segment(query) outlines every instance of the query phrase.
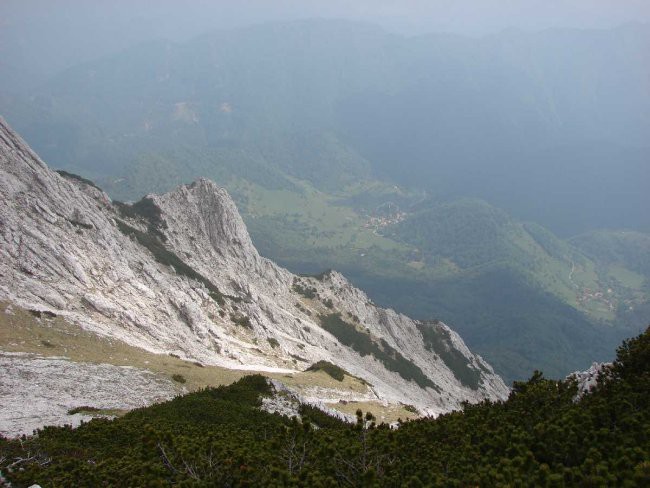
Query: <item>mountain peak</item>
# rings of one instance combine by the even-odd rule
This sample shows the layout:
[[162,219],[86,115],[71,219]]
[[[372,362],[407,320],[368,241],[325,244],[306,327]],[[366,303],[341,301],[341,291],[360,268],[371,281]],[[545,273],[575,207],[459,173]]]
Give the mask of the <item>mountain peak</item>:
[[257,262],[260,258],[234,202],[226,190],[207,178],[201,178],[188,185],[181,185],[167,194],[147,196],[160,208],[167,226],[165,234],[175,245],[191,249],[198,250],[198,243],[202,241],[210,244],[212,250],[249,262]]

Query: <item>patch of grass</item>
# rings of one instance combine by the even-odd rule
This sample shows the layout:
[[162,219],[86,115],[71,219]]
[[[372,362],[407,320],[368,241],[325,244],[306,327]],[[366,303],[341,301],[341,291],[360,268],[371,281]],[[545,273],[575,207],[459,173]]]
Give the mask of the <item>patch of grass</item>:
[[186,378],[182,375],[180,374],[173,374],[172,376],[172,380],[178,383],[179,383],[183,384],[187,382]]
[[[229,384],[251,373],[248,371],[234,370],[206,364],[201,368],[191,362],[172,357],[167,354],[156,354],[84,330],[60,317],[55,318],[44,327],[30,312],[15,305],[11,305],[12,313],[4,313],[5,308],[9,306],[9,302],[0,301],[0,350],[8,352],[21,352],[46,356],[64,356],[75,362],[102,363],[118,366],[130,366],[150,371],[160,378],[169,379],[174,374],[181,374],[188,380],[182,386],[189,391],[194,391],[209,387]],[[350,377],[340,383],[325,374],[309,372],[298,372],[287,378],[284,374],[263,372],[264,376],[280,380],[303,394],[307,394],[309,390],[315,386],[326,388],[336,388],[361,394],[368,392],[366,386]],[[41,340],[47,340],[55,346],[47,349],[42,346]],[[308,361],[303,361],[306,368]],[[296,356],[296,360],[304,359]]]
[[89,406],[82,406],[80,407],[76,407],[67,411],[68,415],[81,414],[87,416],[99,418],[112,417],[122,417],[129,411],[124,409],[108,408],[100,408]]
[[307,368],[307,371],[323,371],[334,379],[340,382],[344,380],[346,374],[350,375],[342,368],[332,363],[327,361],[321,360]]
[[225,303],[225,297],[215,285],[208,279],[196,271],[188,265],[174,253],[168,250],[160,240],[153,234],[149,232],[144,232],[137,229],[118,219],[116,221],[120,231],[127,236],[135,238],[137,242],[149,250],[153,255],[156,261],[164,265],[171,266],[179,274],[202,283],[208,290],[211,297],[222,307]]
[[59,175],[67,179],[79,181],[96,189],[102,191],[102,189],[92,181],[76,174],[72,173],[62,170],[55,170]]
[[327,406],[343,413],[354,416],[357,410],[368,411],[372,411],[376,416],[378,421],[387,423],[396,422],[400,419],[401,420],[418,418],[420,413],[416,414],[405,409],[403,404],[393,404],[385,405],[378,401],[367,401],[361,402],[355,401],[325,403]]
[[454,348],[451,339],[449,332],[439,324],[439,320],[429,323],[419,323],[418,327],[423,337],[425,347],[439,356],[463,385],[475,390],[477,390],[480,384],[481,372],[469,364],[468,360],[461,352]]
[[343,320],[340,313],[322,314],[319,317],[322,327],[336,337],[340,342],[356,351],[362,356],[371,355],[384,364],[387,370],[397,373],[408,381],[413,381],[423,388],[428,387],[440,391],[439,387],[429,378],[423,372],[419,367],[407,359],[394,349],[383,339],[376,343],[371,336],[357,330],[355,326]]
[[72,415],[80,413],[90,413],[99,412],[100,410],[99,408],[90,406],[79,406],[81,407],[76,407],[68,410],[68,415]]
[[633,289],[640,289],[643,285],[645,281],[645,277],[637,273],[619,265],[611,265],[608,269],[608,275],[618,281],[622,286]]
[[275,338],[269,337],[266,339],[272,348],[276,348],[280,347],[280,345],[278,341]]

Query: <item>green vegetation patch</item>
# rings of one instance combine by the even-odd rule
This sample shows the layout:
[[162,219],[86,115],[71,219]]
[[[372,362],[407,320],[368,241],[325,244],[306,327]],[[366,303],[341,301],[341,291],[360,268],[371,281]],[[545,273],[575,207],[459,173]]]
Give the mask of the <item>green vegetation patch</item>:
[[155,235],[150,232],[143,232],[118,219],[116,221],[119,229],[122,233],[130,237],[134,237],[137,242],[149,250],[153,255],[156,261],[164,265],[172,266],[178,274],[186,276],[203,284],[208,290],[211,297],[222,307],[225,303],[225,297],[213,283],[184,262],[174,253],[168,250],[160,240]]
[[479,386],[481,377],[481,372],[470,364],[465,356],[453,346],[449,331],[442,327],[434,323],[419,323],[418,327],[423,337],[425,347],[439,356],[464,386],[477,390]]
[[280,344],[275,338],[269,337],[266,339],[272,348],[276,348],[280,347]]
[[417,415],[419,412],[416,407],[410,404],[403,404],[403,407],[406,411]]
[[62,170],[55,170],[59,175],[67,179],[74,180],[81,182],[94,188],[98,190],[103,191],[101,188],[92,181],[86,178],[79,176],[79,175]]
[[119,409],[115,409],[101,408],[90,406],[80,406],[68,410],[68,415],[82,414],[88,416],[103,417],[112,417],[124,415],[126,412],[126,410]]
[[313,299],[317,296],[317,292],[316,288],[312,287],[304,286],[297,282],[294,282],[293,287],[292,285],[292,290],[304,297],[309,299]]
[[332,363],[327,361],[321,360],[307,368],[307,371],[322,371],[324,372],[334,379],[341,382],[344,380],[345,376],[350,374],[342,368]]
[[253,328],[252,324],[249,317],[245,315],[237,314],[231,314],[230,317],[231,321],[237,325],[251,329]]
[[117,201],[113,202],[120,214],[124,217],[136,220],[141,219],[147,222],[148,232],[154,235],[164,242],[166,238],[162,230],[166,228],[166,224],[162,218],[162,211],[154,202],[151,197],[145,197],[135,203],[130,205]]
[[419,367],[407,359],[389,345],[384,339],[380,339],[378,345],[368,334],[358,331],[354,325],[343,320],[340,313],[333,313],[329,314],[321,314],[319,318],[322,327],[336,337],[340,342],[356,351],[363,356],[371,355],[384,364],[387,370],[397,373],[408,381],[415,381],[421,388],[429,387],[439,391],[439,387],[428,378]]

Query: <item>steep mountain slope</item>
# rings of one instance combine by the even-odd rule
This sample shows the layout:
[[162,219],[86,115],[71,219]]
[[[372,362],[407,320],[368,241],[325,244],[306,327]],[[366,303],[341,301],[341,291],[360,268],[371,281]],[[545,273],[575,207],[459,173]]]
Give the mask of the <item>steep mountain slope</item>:
[[[363,292],[355,288],[341,275],[333,271],[317,277],[298,277],[257,254],[235,205],[225,190],[204,179],[162,195],[150,195],[134,205],[114,204],[102,191],[82,179],[51,172],[6,124],[1,121],[0,227],[2,243],[0,250],[0,298],[30,309],[43,310],[60,315],[90,331],[154,352],[169,352],[210,365],[262,371],[296,372],[324,359],[369,383],[367,398],[409,403],[425,412],[438,413],[460,406],[460,402],[503,397],[508,391],[502,381],[481,358],[471,353],[458,335],[442,323],[423,323],[374,305]],[[313,397],[337,396],[337,391],[312,391]]]

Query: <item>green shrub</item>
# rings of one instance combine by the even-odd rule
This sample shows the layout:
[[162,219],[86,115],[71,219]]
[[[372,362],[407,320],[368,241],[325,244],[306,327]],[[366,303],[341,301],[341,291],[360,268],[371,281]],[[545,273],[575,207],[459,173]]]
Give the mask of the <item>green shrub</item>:
[[298,283],[294,283],[292,287],[292,290],[306,298],[311,299],[315,298],[317,295],[317,291],[315,288],[311,287],[307,287],[303,286]]
[[410,413],[419,414],[419,412],[415,406],[408,404],[403,404],[403,408]]
[[249,317],[245,315],[243,315],[231,314],[230,317],[231,321],[236,324],[247,328],[252,329],[253,327]]
[[322,327],[333,335],[343,344],[353,349],[363,356],[372,355],[383,364],[389,370],[397,373],[405,379],[414,381],[421,387],[429,387],[439,391],[439,387],[428,378],[419,367],[407,359],[394,349],[382,338],[377,344],[369,334],[358,331],[355,326],[343,320],[340,313],[322,314],[319,317]]
[[174,253],[168,250],[155,234],[143,232],[118,219],[117,224],[120,231],[127,236],[134,237],[138,243],[148,249],[159,263],[173,267],[176,273],[197,281],[203,284],[208,290],[210,296],[222,307],[225,303],[225,297],[213,283],[192,268],[183,261]]
[[182,383],[180,384],[186,383],[187,380],[186,379],[183,375],[179,374],[173,374],[172,376],[172,380],[178,383]]
[[462,384],[472,389],[477,390],[480,384],[481,375],[481,371],[470,364],[467,358],[453,346],[450,334],[447,329],[443,328],[438,320],[431,323],[419,323],[418,328],[423,336],[424,344],[427,349],[436,353],[444,362]]
[[307,371],[323,371],[334,379],[341,382],[344,380],[346,374],[348,374],[346,371],[338,366],[327,361],[321,360],[307,368]]
[[[95,419],[78,427],[46,427],[33,436],[14,439],[0,438],[0,470],[11,486],[31,486],[34,482],[49,486],[248,486],[457,486],[647,486],[650,479],[650,329],[640,336],[623,344],[613,366],[601,376],[592,392],[576,400],[576,382],[550,380],[535,372],[528,381],[518,382],[506,401],[484,401],[441,416],[402,422],[396,431],[383,424],[375,426],[374,416],[359,411],[357,424],[347,424],[309,404],[298,407],[303,421],[261,411],[262,397],[272,395],[268,380],[260,375],[248,376],[229,386],[203,389],[151,407],[136,409],[115,420]],[[77,407],[91,412],[95,407]]]

